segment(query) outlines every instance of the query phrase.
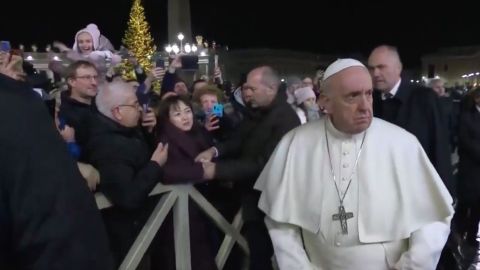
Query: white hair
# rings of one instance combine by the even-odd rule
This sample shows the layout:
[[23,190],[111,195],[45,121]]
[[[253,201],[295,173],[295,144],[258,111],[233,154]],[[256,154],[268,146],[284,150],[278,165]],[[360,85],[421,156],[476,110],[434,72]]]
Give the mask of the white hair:
[[430,79],[428,82],[427,86],[431,88],[432,88],[435,83],[439,82],[443,84],[446,82],[441,78],[432,78],[434,79]]
[[131,85],[123,81],[114,81],[109,83],[104,83],[98,86],[98,93],[95,100],[98,111],[111,119],[115,120],[112,113],[113,109],[118,106],[124,104],[135,90]]

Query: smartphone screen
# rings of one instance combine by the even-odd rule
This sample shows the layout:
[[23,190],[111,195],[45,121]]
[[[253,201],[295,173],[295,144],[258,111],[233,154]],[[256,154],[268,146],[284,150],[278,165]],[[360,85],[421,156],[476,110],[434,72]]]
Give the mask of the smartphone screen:
[[158,67],[164,68],[165,66],[165,62],[163,58],[157,58],[155,62],[155,66]]
[[212,114],[219,118],[223,117],[223,112],[224,108],[222,104],[218,103],[215,103],[213,107]]
[[182,56],[181,57],[182,69],[187,70],[198,70],[199,66],[198,65],[198,56],[194,55],[184,55]]
[[9,52],[11,49],[11,45],[9,41],[0,41],[0,52]]

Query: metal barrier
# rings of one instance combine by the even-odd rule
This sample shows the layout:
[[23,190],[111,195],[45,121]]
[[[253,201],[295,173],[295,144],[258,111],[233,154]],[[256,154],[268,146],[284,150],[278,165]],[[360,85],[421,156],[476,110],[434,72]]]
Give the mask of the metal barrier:
[[[240,233],[243,223],[241,209],[236,215],[231,225],[192,185],[180,185],[166,186],[161,184],[157,184],[149,196],[165,193],[161,198],[130,249],[119,269],[126,270],[132,270],[136,269],[168,213],[173,207],[174,238],[176,265],[177,270],[191,270],[189,215],[188,202],[190,197],[211,220],[225,233],[225,237],[220,247],[215,259],[218,269],[223,269],[233,247],[236,242],[248,257],[249,251],[247,243],[245,239]],[[98,209],[104,209],[113,206],[111,202],[101,193],[96,193],[95,198],[97,203]]]

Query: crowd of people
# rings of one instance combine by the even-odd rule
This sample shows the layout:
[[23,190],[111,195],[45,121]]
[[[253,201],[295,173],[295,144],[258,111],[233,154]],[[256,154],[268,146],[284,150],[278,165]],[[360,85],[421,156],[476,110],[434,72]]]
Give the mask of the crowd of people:
[[[284,84],[273,67],[260,66],[248,71],[234,86],[222,80],[222,71],[217,67],[211,77],[197,80],[190,85],[176,72],[182,68],[181,55],[171,58],[167,66],[144,71],[133,56],[126,56],[135,69],[136,79],[126,79],[114,71],[122,58],[94,23],[76,33],[72,49],[57,41],[54,45],[71,61],[67,68],[54,61],[49,68],[67,84],[49,92],[24,71],[21,56],[0,52],[0,107],[6,117],[1,134],[0,231],[0,269],[117,269],[161,196],[148,196],[157,183],[169,185],[193,184],[229,221],[241,208],[244,222],[242,233],[246,238],[250,252],[248,269],[325,269],[433,269],[446,267],[450,251],[448,243],[462,244],[478,248],[477,235],[480,218],[478,177],[480,165],[480,87],[460,97],[446,90],[442,79],[432,79],[428,87],[403,80],[401,58],[395,46],[382,45],[373,49],[366,63],[351,59],[339,59],[311,78],[289,77]],[[192,269],[216,269],[215,256],[219,246],[219,235],[207,217],[194,203],[189,203],[189,212]],[[169,214],[140,264],[139,269],[175,269],[173,217]],[[96,209],[93,193],[100,190],[115,206],[101,211]],[[451,156],[456,151],[459,156],[458,173],[454,173]],[[153,84],[161,84],[160,93],[153,91]]]

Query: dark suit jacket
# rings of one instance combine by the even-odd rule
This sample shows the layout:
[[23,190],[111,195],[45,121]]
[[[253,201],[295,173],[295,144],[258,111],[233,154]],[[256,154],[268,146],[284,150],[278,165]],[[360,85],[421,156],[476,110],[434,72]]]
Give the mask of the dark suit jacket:
[[54,126],[53,121],[37,94],[23,84],[0,75],[0,113],[2,118],[0,142],[0,269],[43,269],[47,270],[79,269],[112,269],[112,263],[105,230],[93,196],[79,172],[76,163],[69,154],[65,143]]
[[459,129],[459,159],[460,157],[459,166],[459,197],[476,202],[480,196],[480,113],[475,107],[471,110],[462,114]]
[[380,91],[375,91],[373,104],[374,116],[378,117],[397,125],[405,129],[416,136],[423,147],[433,165],[436,169],[451,194],[454,194],[454,184],[452,178],[452,168],[450,155],[449,138],[449,134],[440,101],[436,94],[432,90],[416,84],[411,84],[402,80],[397,93],[393,98],[384,101],[382,100]]
[[252,219],[264,218],[258,215],[259,211],[257,207],[259,195],[259,192],[253,190],[253,185],[263,169],[281,138],[289,131],[300,125],[300,121],[296,113],[293,109],[286,101],[286,95],[279,91],[276,98],[268,109],[258,110],[254,113],[251,112],[240,125],[235,135],[229,140],[217,146],[220,156],[220,160],[216,166],[216,178],[220,180],[227,180],[236,181],[235,186],[242,191],[242,203],[245,220]]

